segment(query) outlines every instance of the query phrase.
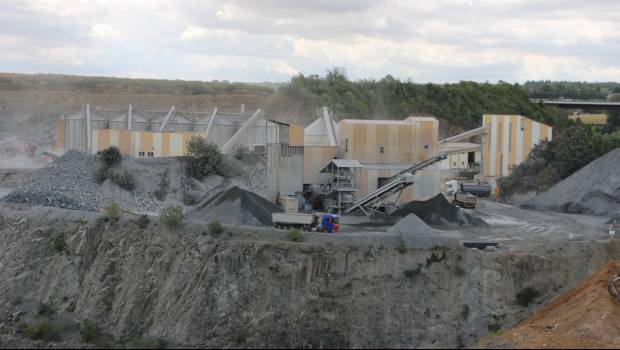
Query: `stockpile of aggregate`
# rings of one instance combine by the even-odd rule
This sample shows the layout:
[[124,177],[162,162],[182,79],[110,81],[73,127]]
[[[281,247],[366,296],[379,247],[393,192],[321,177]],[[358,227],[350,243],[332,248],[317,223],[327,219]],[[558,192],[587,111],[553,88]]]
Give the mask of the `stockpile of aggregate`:
[[529,209],[564,212],[568,213],[587,214],[605,216],[612,216],[620,212],[620,148],[617,148],[587,165],[570,176],[536,197],[524,203],[523,207]]
[[208,198],[196,206],[196,208],[187,214],[188,218],[196,220],[209,222],[214,220],[218,220],[222,223],[239,225],[260,226],[272,226],[272,213],[284,211],[280,207],[266,199],[254,193],[235,186],[229,189],[224,190]]
[[107,202],[101,193],[100,187],[95,181],[93,175],[95,160],[93,156],[71,150],[45,167],[36,171],[24,185],[2,198],[3,202],[21,203],[33,206],[48,206],[74,210],[95,211]]
[[403,216],[413,213],[427,224],[433,226],[482,226],[487,225],[485,221],[477,217],[471,215],[467,213],[462,209],[451,203],[441,193],[426,201],[413,201],[404,205],[395,212],[394,215]]
[[433,229],[417,216],[412,213],[406,216],[393,226],[388,229],[388,233],[394,233],[406,235],[425,235],[434,233]]
[[620,303],[608,292],[608,279],[612,276],[620,273],[620,261],[614,261],[607,264],[591,277],[568,292],[547,305],[524,322],[513,328],[508,330],[486,344],[480,344],[488,348],[620,348]]

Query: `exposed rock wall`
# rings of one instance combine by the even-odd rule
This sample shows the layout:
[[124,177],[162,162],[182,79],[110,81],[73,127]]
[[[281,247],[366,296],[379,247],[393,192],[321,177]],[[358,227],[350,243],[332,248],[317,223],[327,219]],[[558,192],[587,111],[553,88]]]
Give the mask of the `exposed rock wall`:
[[[572,287],[597,269],[611,256],[618,257],[618,245],[576,242],[549,248],[544,256],[463,250],[409,251],[401,255],[393,244],[365,246],[338,243],[338,237],[327,243],[293,243],[283,240],[278,232],[249,233],[244,228],[229,228],[221,238],[210,237],[203,226],[189,224],[181,231],[171,232],[153,225],[144,231],[127,219],[115,224],[97,223],[94,215],[50,209],[42,216],[36,210],[22,211],[0,207],[0,323],[18,308],[13,301],[52,303],[61,310],[70,310],[76,319],[97,319],[120,343],[140,334],[165,338],[173,344],[201,347],[453,347],[470,345],[489,331],[512,326],[529,315],[543,303]],[[533,306],[525,307],[516,304],[516,294],[526,287],[534,287],[541,293]],[[60,232],[64,234],[67,246],[64,252],[55,251],[51,242]]]

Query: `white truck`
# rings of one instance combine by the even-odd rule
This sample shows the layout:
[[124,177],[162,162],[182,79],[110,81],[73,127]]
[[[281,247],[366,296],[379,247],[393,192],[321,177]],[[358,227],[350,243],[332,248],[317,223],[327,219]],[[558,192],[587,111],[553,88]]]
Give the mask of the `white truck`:
[[317,214],[291,213],[284,212],[280,213],[272,213],[272,221],[275,227],[279,229],[288,229],[293,228],[304,231],[314,231],[331,233],[335,233],[339,232],[339,219],[338,215],[330,214]]

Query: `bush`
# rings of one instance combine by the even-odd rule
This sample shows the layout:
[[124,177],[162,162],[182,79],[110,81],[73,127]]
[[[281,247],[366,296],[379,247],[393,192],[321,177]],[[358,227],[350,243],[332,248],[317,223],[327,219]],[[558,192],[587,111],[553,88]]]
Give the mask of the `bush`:
[[17,326],[18,333],[22,334],[27,337],[33,340],[42,340],[47,342],[60,340],[60,333],[56,326],[52,322],[48,320],[44,320],[31,325],[22,323]]
[[208,143],[204,138],[197,136],[193,136],[187,143],[188,156],[186,160],[186,169],[187,175],[196,179],[202,179],[210,175],[218,174],[224,176],[225,174],[223,162],[224,158],[222,154],[219,150],[216,145]]
[[158,189],[154,190],[154,195],[157,200],[162,201],[167,197],[169,184],[170,184],[169,177],[169,176],[167,172],[160,174],[160,181]]
[[303,242],[304,240],[304,238],[302,234],[296,229],[290,229],[287,234],[288,239],[294,242]]
[[213,220],[209,225],[209,232],[211,236],[217,237],[223,233],[223,228],[219,220]]
[[141,215],[138,219],[137,221],[138,225],[141,229],[143,229],[147,228],[150,223],[150,220],[148,216],[146,215]]
[[66,247],[66,245],[64,233],[60,233],[54,237],[52,241],[52,243],[54,250],[61,253],[65,251]]
[[80,329],[80,334],[84,342],[89,343],[94,343],[100,338],[101,334],[101,329],[99,323],[96,321],[86,320],[82,322]]
[[102,151],[98,152],[97,156],[102,162],[106,168],[110,168],[115,166],[121,163],[122,159],[122,155],[118,147],[114,146],[110,146],[110,147]]
[[123,170],[122,172],[116,171],[109,171],[108,176],[111,181],[116,184],[123,189],[132,192],[136,187],[136,182],[135,178],[133,174],[127,170]]
[[518,293],[517,292],[516,298],[517,304],[524,307],[528,307],[534,300],[535,298],[539,296],[539,291],[532,287],[526,287]]
[[182,224],[184,218],[183,211],[181,207],[174,206],[170,206],[161,210],[160,215],[160,219],[164,224],[170,228],[176,228]]
[[45,303],[40,303],[42,304],[39,304],[38,310],[37,312],[39,316],[52,317],[56,314],[56,308],[51,304]]
[[409,250],[408,246],[407,245],[402,236],[400,236],[399,235],[397,244],[396,249],[400,254],[404,254],[408,252]]
[[166,340],[159,338],[160,339],[149,337],[139,337],[141,338],[136,338],[132,340],[132,344],[134,348],[141,349],[165,349],[168,345]]
[[109,221],[116,222],[120,219],[120,208],[116,202],[112,201],[109,205],[104,208],[104,216],[105,220]]

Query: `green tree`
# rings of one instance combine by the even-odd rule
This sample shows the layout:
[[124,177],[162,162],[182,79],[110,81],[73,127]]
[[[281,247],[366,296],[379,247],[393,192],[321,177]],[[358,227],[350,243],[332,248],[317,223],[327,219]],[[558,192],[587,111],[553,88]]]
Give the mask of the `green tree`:
[[584,125],[576,125],[566,129],[556,138],[553,152],[554,156],[553,165],[561,179],[566,178],[582,167],[586,165],[596,158],[595,150],[592,143],[593,133],[589,127]]
[[225,173],[223,163],[224,158],[222,154],[219,150],[216,145],[208,143],[204,138],[197,136],[193,136],[187,143],[187,149],[188,155],[186,163],[186,171],[189,176],[198,179],[202,179],[210,175],[216,174],[225,176]]

